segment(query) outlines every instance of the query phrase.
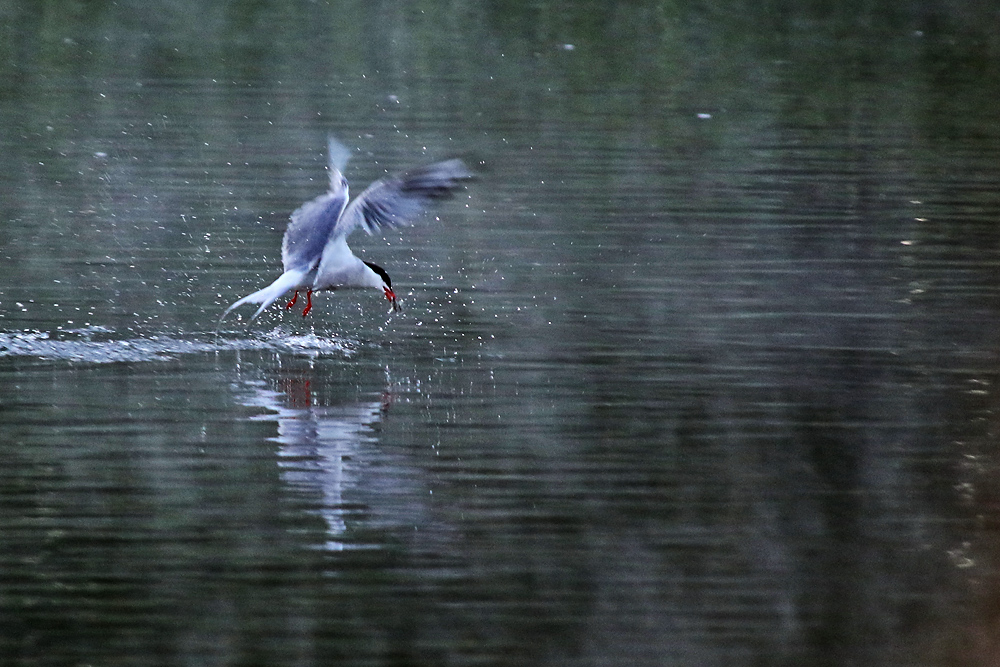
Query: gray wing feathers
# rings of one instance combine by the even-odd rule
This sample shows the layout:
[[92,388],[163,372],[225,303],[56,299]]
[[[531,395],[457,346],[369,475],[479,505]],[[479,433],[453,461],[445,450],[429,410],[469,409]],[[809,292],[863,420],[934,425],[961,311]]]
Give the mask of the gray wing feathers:
[[461,187],[463,181],[470,179],[474,176],[460,159],[454,159],[421,167],[375,182],[350,203],[343,213],[336,234],[348,234],[360,223],[370,235],[378,229],[410,225],[431,200],[445,198]]
[[345,190],[337,193],[329,192],[303,205],[293,212],[282,243],[282,253],[283,267],[285,271],[303,268],[312,268],[319,262],[323,249],[347,202],[348,194]]
[[343,172],[352,154],[350,149],[339,141],[332,135],[328,135],[328,163],[331,181],[331,190],[336,190],[335,184],[332,180]]

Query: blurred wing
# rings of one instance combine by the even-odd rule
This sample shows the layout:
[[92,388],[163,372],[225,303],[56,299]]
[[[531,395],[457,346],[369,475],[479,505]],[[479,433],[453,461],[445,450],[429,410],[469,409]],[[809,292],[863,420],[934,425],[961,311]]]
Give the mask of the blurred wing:
[[411,225],[431,200],[445,198],[461,187],[463,181],[470,179],[474,176],[460,159],[454,159],[417,168],[373,183],[347,206],[333,234],[347,236],[360,224],[370,234],[380,229]]
[[331,190],[336,190],[334,178],[342,173],[351,157],[351,152],[349,148],[340,142],[331,134],[327,136],[328,142],[328,168],[330,173],[331,183]]
[[282,260],[285,271],[304,267],[314,268],[348,200],[348,192],[345,187],[338,192],[328,192],[303,205],[293,212],[282,242]]

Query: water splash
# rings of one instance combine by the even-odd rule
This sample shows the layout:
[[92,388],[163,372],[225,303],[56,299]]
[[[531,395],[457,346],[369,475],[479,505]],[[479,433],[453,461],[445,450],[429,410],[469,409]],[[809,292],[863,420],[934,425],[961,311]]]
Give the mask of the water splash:
[[293,335],[280,327],[255,337],[226,338],[212,334],[193,334],[182,337],[154,334],[129,338],[116,337],[114,330],[102,326],[69,331],[63,330],[53,333],[38,330],[0,331],[0,357],[18,357],[45,360],[62,360],[80,363],[103,363],[169,361],[183,355],[211,352],[247,350],[270,350],[315,358],[327,356],[353,356],[361,345],[360,341],[333,336],[323,336],[313,333],[306,335]]

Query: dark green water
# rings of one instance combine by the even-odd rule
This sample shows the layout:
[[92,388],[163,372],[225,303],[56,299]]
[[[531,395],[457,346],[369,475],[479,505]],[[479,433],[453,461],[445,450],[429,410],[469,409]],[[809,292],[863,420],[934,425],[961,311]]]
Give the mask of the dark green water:
[[[998,326],[1000,322],[1000,17],[987,2],[913,6],[649,3],[200,3],[0,3],[0,665],[987,665],[995,656],[1000,537],[996,529]],[[330,131],[356,151],[347,171],[354,193],[388,171],[460,156],[479,178],[420,225],[381,237],[352,236],[355,251],[389,270],[405,311],[391,316],[377,291],[319,294],[309,320],[276,305],[252,325],[233,317],[214,335],[223,308],[278,276],[281,237],[289,212],[326,189],[325,138]]]

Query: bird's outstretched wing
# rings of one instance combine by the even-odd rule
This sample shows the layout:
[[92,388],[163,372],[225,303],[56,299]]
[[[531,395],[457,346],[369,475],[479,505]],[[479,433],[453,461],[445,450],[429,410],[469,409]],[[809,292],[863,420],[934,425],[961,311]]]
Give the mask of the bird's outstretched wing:
[[292,213],[282,243],[282,260],[285,271],[314,268],[320,259],[323,250],[348,200],[348,192],[346,186],[338,192],[328,192],[304,204]]
[[314,268],[319,260],[326,243],[347,203],[349,196],[349,191],[342,172],[351,156],[350,150],[332,135],[328,135],[328,167],[330,179],[330,187],[328,192],[304,204],[293,212],[282,243],[282,258],[285,271],[303,268]]
[[330,173],[331,185],[330,189],[333,191],[337,189],[333,177],[341,175],[352,155],[351,151],[347,146],[340,142],[331,134],[328,137],[328,169]]
[[447,197],[462,186],[462,182],[470,179],[474,176],[460,159],[454,159],[420,167],[374,182],[347,206],[332,233],[336,237],[349,235],[359,224],[370,234],[380,229],[411,225],[431,200]]

